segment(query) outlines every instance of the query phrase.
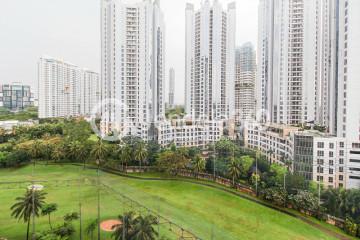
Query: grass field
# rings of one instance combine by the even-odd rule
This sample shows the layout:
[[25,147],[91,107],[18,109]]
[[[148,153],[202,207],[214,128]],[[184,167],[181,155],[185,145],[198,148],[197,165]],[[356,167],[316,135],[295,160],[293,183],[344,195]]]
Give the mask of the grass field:
[[[193,232],[202,239],[315,239],[334,239],[321,231],[295,218],[244,199],[232,195],[219,190],[181,181],[157,181],[141,180],[122,177],[101,172],[100,178],[102,183],[113,187],[116,191],[129,197],[139,202],[185,228]],[[64,214],[73,211],[78,211],[80,201],[82,205],[83,227],[92,219],[96,218],[96,208],[97,196],[96,187],[89,184],[96,179],[96,170],[84,170],[79,167],[69,165],[59,166],[43,166],[38,165],[32,176],[32,167],[29,166],[14,170],[0,170],[0,182],[20,181],[37,179],[50,181],[44,184],[47,194],[47,202],[54,202],[59,205],[59,209],[52,218],[54,223],[60,223]],[[11,218],[9,209],[17,196],[24,194],[25,184],[0,184],[0,237],[6,237],[10,240],[24,239],[26,225]],[[104,188],[101,192],[101,220],[114,218],[119,214],[130,209],[137,211],[136,207],[125,205],[119,199],[119,195]],[[47,217],[42,217],[37,220],[36,228],[40,231],[48,228]],[[169,230],[167,225],[162,225],[159,229],[161,234],[171,239],[177,239]],[[80,178],[85,178],[85,183],[79,185],[74,182],[64,182],[63,180]],[[73,239],[79,239],[79,224],[76,222],[77,234]],[[103,239],[110,239],[110,235],[103,233]],[[82,239],[90,239],[86,237]]]

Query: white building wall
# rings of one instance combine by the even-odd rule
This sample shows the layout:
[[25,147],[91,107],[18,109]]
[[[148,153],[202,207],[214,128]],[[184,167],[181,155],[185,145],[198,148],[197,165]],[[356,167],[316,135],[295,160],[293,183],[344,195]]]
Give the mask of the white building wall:
[[[102,90],[102,99],[112,99],[102,110],[102,129],[106,131],[118,131],[124,134],[129,134],[139,136],[145,139],[152,138],[153,133],[149,133],[149,126],[156,121],[163,119],[165,114],[164,95],[165,88],[164,84],[165,66],[164,51],[165,47],[165,43],[163,15],[160,8],[159,1],[145,1],[123,2],[115,0],[102,0],[101,26],[102,46],[101,74]],[[121,106],[117,106],[116,102],[120,103]]]
[[[256,91],[258,119],[262,120],[266,119],[271,122],[283,124],[296,124],[310,122],[329,125],[330,104],[329,87],[334,81],[335,75],[330,72],[331,59],[335,57],[334,45],[330,44],[336,35],[335,31],[330,31],[334,26],[334,0],[301,0],[287,1],[261,0],[259,6],[258,63]],[[267,117],[258,113],[262,110],[267,113]]]
[[330,137],[314,137],[313,154],[313,180],[322,183],[326,187],[331,187],[335,188],[342,187],[346,188],[347,164],[346,165],[347,153],[347,148],[344,138]]
[[186,55],[185,60],[186,82],[185,87],[186,91],[185,98],[186,112],[195,118],[200,119],[228,118],[234,111],[234,86],[235,68],[234,64],[235,36],[235,3],[229,3],[227,11],[224,11],[221,5],[218,1],[214,1],[212,6],[208,0],[201,3],[201,8],[195,12],[193,4],[187,4],[186,11]]

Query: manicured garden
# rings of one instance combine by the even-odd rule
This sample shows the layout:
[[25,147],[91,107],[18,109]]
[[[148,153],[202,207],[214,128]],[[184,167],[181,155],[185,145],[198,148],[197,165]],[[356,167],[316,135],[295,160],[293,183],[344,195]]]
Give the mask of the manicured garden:
[[[335,239],[323,232],[293,217],[219,190],[181,181],[153,181],[134,179],[119,176],[101,172],[100,177],[101,182],[111,187],[117,191],[139,202],[185,228],[191,230],[202,239]],[[46,202],[54,202],[58,204],[58,211],[54,212],[52,218],[53,225],[60,223],[64,214],[79,210],[79,202],[82,202],[83,239],[91,239],[85,233],[86,226],[92,219],[96,218],[97,210],[97,187],[90,184],[96,180],[96,171],[70,165],[37,165],[33,174],[33,167],[30,165],[16,169],[0,169],[0,182],[4,181],[45,180],[50,182],[44,184],[47,193]],[[10,207],[14,204],[15,198],[22,195],[25,190],[20,185],[2,184],[0,195],[0,237],[5,237],[9,239],[23,239],[26,234],[26,224],[11,217]],[[120,202],[117,194],[102,187],[101,194],[101,220],[112,219],[126,211],[132,210],[137,211],[136,207],[130,209]],[[36,219],[36,231],[48,229],[48,218],[44,216]],[[62,180],[76,179],[80,177],[86,179],[85,184],[67,183]],[[173,239],[174,235],[163,226],[159,235]],[[79,239],[79,220],[73,223],[77,232],[72,239]],[[110,239],[111,234],[103,232],[103,239]],[[10,185],[13,189],[6,189]]]

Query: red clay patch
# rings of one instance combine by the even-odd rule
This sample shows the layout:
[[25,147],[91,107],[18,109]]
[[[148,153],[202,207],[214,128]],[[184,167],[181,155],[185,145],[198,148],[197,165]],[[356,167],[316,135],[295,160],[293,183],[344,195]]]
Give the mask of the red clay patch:
[[122,223],[121,221],[117,220],[107,220],[100,223],[101,230],[102,229],[104,231],[108,232],[112,232],[114,231],[113,226],[115,226]]

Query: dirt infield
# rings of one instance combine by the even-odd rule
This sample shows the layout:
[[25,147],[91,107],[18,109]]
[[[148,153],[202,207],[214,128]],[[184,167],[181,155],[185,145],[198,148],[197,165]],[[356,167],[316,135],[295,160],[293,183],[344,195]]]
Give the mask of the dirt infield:
[[114,231],[113,226],[123,223],[121,221],[112,219],[113,220],[106,220],[101,222],[100,225],[101,229],[104,231],[108,232],[112,232]]

